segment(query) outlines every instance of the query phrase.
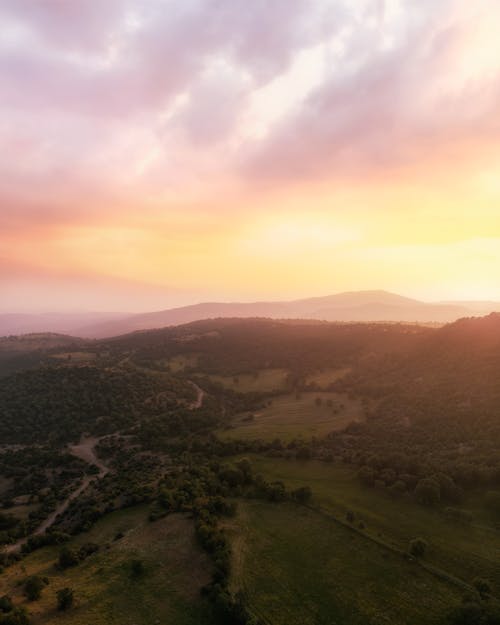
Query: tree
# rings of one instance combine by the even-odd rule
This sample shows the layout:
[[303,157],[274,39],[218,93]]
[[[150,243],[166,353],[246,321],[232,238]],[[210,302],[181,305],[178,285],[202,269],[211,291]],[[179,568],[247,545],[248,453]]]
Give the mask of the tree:
[[45,584],[42,578],[38,576],[34,575],[27,579],[24,586],[24,590],[25,594],[29,601],[35,601],[39,599]]
[[472,584],[477,591],[481,598],[484,599],[488,598],[491,594],[491,585],[489,581],[485,579],[481,578],[475,578]]
[[305,487],[300,487],[296,489],[291,492],[291,497],[298,502],[302,504],[309,502],[312,496],[312,492],[310,486],[303,486]]
[[77,565],[79,561],[77,553],[73,550],[68,547],[64,547],[61,551],[59,555],[59,566],[64,569]]
[[144,565],[142,561],[138,559],[135,559],[131,561],[131,570],[132,576],[137,577],[141,577],[144,573]]
[[59,611],[65,611],[69,609],[73,605],[74,599],[74,593],[72,589],[68,587],[65,587],[57,591],[57,607]]
[[30,620],[26,610],[23,606],[19,606],[14,608],[13,610],[3,616],[0,616],[0,625],[30,625]]
[[431,506],[435,505],[439,502],[441,497],[440,486],[435,480],[428,478],[424,478],[419,481],[415,489],[415,495],[418,502],[424,505]]
[[414,557],[419,558],[423,557],[426,551],[427,547],[427,542],[420,538],[416,538],[411,540],[409,544],[409,553]]
[[0,611],[4,613],[10,612],[13,608],[13,604],[12,599],[9,595],[3,595],[0,599]]

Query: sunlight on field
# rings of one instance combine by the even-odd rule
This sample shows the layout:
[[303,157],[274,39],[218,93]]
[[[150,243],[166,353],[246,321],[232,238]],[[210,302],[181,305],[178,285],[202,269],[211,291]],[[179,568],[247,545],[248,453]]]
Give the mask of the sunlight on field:
[[289,394],[273,398],[271,404],[259,411],[250,414],[246,413],[235,417],[230,428],[220,433],[223,438],[235,438],[272,440],[276,438],[286,441],[296,438],[308,439],[312,436],[326,434],[331,431],[341,429],[354,421],[363,421],[364,415],[361,404],[358,400],[351,400],[345,394],[318,392],[314,393]]
[[258,392],[268,392],[284,389],[288,372],[284,369],[263,369],[251,374],[243,374],[232,376],[211,375],[207,376],[212,380],[221,384],[225,387],[241,393]]
[[305,380],[306,385],[309,384],[315,384],[319,387],[323,389],[327,389],[329,385],[344,377],[346,375],[352,370],[347,367],[343,368],[339,368],[329,369],[307,376]]
[[58,360],[66,360],[74,362],[88,362],[92,361],[96,359],[96,353],[92,352],[82,351],[78,351],[76,352],[63,352],[52,355],[51,357]]
[[184,370],[188,367],[193,367],[197,366],[199,354],[180,354],[171,358],[165,363],[168,367],[172,373],[177,373]]

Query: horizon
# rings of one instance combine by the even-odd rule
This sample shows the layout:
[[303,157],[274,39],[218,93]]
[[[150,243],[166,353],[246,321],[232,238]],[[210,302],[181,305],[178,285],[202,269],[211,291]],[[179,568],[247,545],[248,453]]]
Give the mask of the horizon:
[[103,4],[78,0],[68,3],[5,0],[0,7],[1,133],[4,149],[0,158],[0,312],[26,313],[81,311],[146,312],[205,302],[291,300],[338,292],[382,289],[424,301],[500,300],[499,139],[500,49],[496,26],[500,21],[500,6],[492,0],[474,6],[464,0],[417,4],[395,0],[362,0],[354,6],[346,0],[279,0],[251,5],[241,1],[115,0]]

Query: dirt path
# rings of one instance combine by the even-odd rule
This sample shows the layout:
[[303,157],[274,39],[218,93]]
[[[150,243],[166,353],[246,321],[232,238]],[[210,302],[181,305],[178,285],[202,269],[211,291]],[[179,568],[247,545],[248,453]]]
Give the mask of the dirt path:
[[77,445],[68,445],[68,452],[75,456],[90,464],[97,466],[99,470],[98,475],[85,476],[79,486],[62,502],[55,509],[30,536],[26,537],[19,540],[15,543],[4,547],[4,553],[12,553],[18,551],[25,544],[31,536],[37,536],[42,534],[53,525],[59,515],[65,512],[71,502],[77,498],[81,493],[85,491],[93,480],[97,478],[103,478],[110,470],[97,456],[95,452],[95,448],[101,439],[96,437],[82,437],[80,441]]
[[206,394],[204,390],[200,388],[197,384],[192,381],[188,382],[194,387],[197,392],[197,397],[195,401],[194,401],[189,405],[190,409],[197,409],[202,407],[204,398]]

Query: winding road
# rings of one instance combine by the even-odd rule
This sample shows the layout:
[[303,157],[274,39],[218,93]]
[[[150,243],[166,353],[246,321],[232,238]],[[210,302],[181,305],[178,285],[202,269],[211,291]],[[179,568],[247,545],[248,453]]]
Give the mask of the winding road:
[[193,401],[190,405],[190,409],[196,409],[201,408],[204,398],[206,394],[204,390],[199,387],[196,383],[190,380],[189,382],[195,389],[197,393],[197,397],[195,401]]
[[101,439],[106,437],[82,437],[79,443],[75,445],[69,445],[67,449],[73,455],[90,464],[97,466],[99,470],[98,475],[85,476],[79,486],[62,502],[55,509],[41,524],[32,534],[19,540],[15,543],[7,545],[3,548],[3,553],[13,553],[19,550],[27,542],[30,537],[40,535],[46,532],[54,523],[59,515],[65,512],[71,502],[87,489],[91,482],[97,478],[103,478],[110,470],[97,456],[95,452],[95,448]]

